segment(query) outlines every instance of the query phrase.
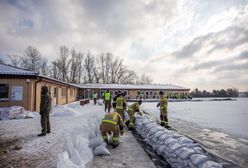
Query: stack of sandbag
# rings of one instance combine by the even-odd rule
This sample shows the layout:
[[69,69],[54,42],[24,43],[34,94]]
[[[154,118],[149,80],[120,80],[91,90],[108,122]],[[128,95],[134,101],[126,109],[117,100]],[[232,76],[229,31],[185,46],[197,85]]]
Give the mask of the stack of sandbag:
[[221,163],[218,163],[212,159],[210,155],[206,151],[202,149],[200,145],[189,138],[172,130],[169,130],[159,125],[143,116],[137,116],[135,122],[135,128],[138,133],[143,137],[145,142],[151,146],[158,154],[164,157],[173,168],[189,167],[192,168],[221,168],[223,167]]

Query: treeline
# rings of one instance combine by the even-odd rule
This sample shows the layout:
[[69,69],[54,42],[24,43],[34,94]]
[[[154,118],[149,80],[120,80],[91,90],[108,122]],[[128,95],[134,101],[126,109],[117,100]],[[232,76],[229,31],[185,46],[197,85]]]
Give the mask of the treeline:
[[128,67],[123,64],[123,60],[116,56],[110,53],[103,53],[95,55],[89,51],[85,53],[83,52],[77,51],[73,48],[71,49],[65,46],[60,46],[58,53],[58,57],[53,60],[49,60],[41,55],[37,48],[32,46],[28,46],[24,51],[24,55],[10,54],[8,56],[13,66],[23,68],[34,71],[47,76],[67,82],[74,83],[99,83],[130,84],[134,83],[141,84],[148,84],[152,83],[152,78],[144,73],[139,76],[135,71],[128,69]]
[[209,92],[205,90],[201,91],[197,89],[199,88],[194,89],[191,93],[192,97],[236,97],[240,96],[238,94],[238,89],[236,88],[230,88],[226,90],[224,89],[218,90],[214,90],[211,92]]

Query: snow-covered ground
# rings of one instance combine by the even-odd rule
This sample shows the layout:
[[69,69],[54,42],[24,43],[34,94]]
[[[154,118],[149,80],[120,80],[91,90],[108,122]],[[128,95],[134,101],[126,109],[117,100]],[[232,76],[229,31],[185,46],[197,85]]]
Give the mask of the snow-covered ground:
[[[40,133],[41,128],[40,123],[40,117],[38,113],[32,119],[8,120],[0,121],[0,167],[37,167],[42,168],[49,167],[67,167],[74,162],[85,164],[89,163],[93,156],[93,151],[87,147],[89,143],[91,143],[93,138],[99,136],[99,128],[100,121],[104,114],[104,107],[100,105],[94,106],[92,102],[84,106],[80,106],[78,101],[67,105],[54,107],[54,112],[50,115],[51,129],[52,133],[47,135],[44,137],[37,137],[37,134]],[[206,145],[209,150],[222,156],[238,163],[244,167],[248,167],[248,141],[245,139],[236,138],[230,135],[212,130],[207,126],[196,123],[197,120],[187,120],[187,118],[197,118],[193,112],[185,113],[181,104],[177,104],[169,103],[169,119],[172,126],[178,130],[196,139],[201,143]],[[151,114],[149,117],[155,120],[158,119],[159,113],[155,103],[143,103],[141,107]],[[66,159],[70,155],[74,156],[70,159]],[[77,149],[79,145],[82,150],[78,151]],[[194,109],[194,105],[192,105],[189,109]],[[104,157],[108,160],[109,158],[114,159],[111,157]],[[197,115],[203,115],[203,111]],[[198,117],[200,123],[201,123],[201,117]],[[93,162],[93,166],[98,164]],[[179,102],[183,104],[187,102]]]
[[[54,107],[54,112],[50,115],[51,133],[43,137],[37,137],[37,134],[40,133],[41,128],[40,123],[40,117],[37,113],[33,119],[10,120],[0,121],[0,163],[0,167],[47,167],[56,167],[58,160],[58,155],[65,151],[66,149],[65,141],[69,141],[75,139],[78,135],[78,137],[87,139],[89,137],[93,137],[97,132],[100,121],[104,114],[103,107],[98,105],[94,106],[93,107],[92,103],[84,106],[80,106],[78,101],[67,105],[60,106]],[[92,153],[85,153],[85,155],[89,155]]]
[[[237,163],[243,167],[248,167],[248,136],[247,132],[248,124],[247,122],[248,114],[247,108],[248,104],[248,98],[242,98],[235,101],[207,101],[191,102],[168,102],[168,108],[169,124],[181,132],[190,136],[206,146],[207,149],[215,154],[233,161]],[[143,103],[142,106],[143,109],[151,114],[150,118],[152,118],[156,121],[159,117],[159,110],[156,106],[156,103]]]

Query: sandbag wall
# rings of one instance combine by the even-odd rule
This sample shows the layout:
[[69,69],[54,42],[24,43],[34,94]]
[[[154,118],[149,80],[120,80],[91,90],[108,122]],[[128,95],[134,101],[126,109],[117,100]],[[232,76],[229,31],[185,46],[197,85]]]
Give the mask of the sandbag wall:
[[147,144],[151,145],[154,150],[160,155],[164,157],[173,168],[187,168],[185,167],[194,168],[222,168],[223,166],[222,164],[218,163],[212,159],[208,153],[200,147],[200,145],[189,138],[172,130],[167,129],[150,120],[143,116],[138,116],[140,117],[136,117],[135,124],[135,129],[144,139]]

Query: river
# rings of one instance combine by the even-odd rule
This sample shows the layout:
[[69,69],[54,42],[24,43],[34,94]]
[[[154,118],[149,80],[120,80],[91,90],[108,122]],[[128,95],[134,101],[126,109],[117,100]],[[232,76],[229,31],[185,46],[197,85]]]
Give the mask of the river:
[[[200,126],[205,128],[209,128],[223,132],[224,132],[235,137],[238,137],[248,139],[248,98],[235,98],[236,101],[211,101],[210,102],[211,98],[203,98],[202,99],[196,98],[202,101],[195,101],[173,102],[168,102],[168,115],[169,119],[171,118],[175,119],[179,119],[194,123]],[[156,107],[156,103],[143,103],[142,105],[144,109],[148,110],[148,111],[152,112],[158,116],[160,111]]]

